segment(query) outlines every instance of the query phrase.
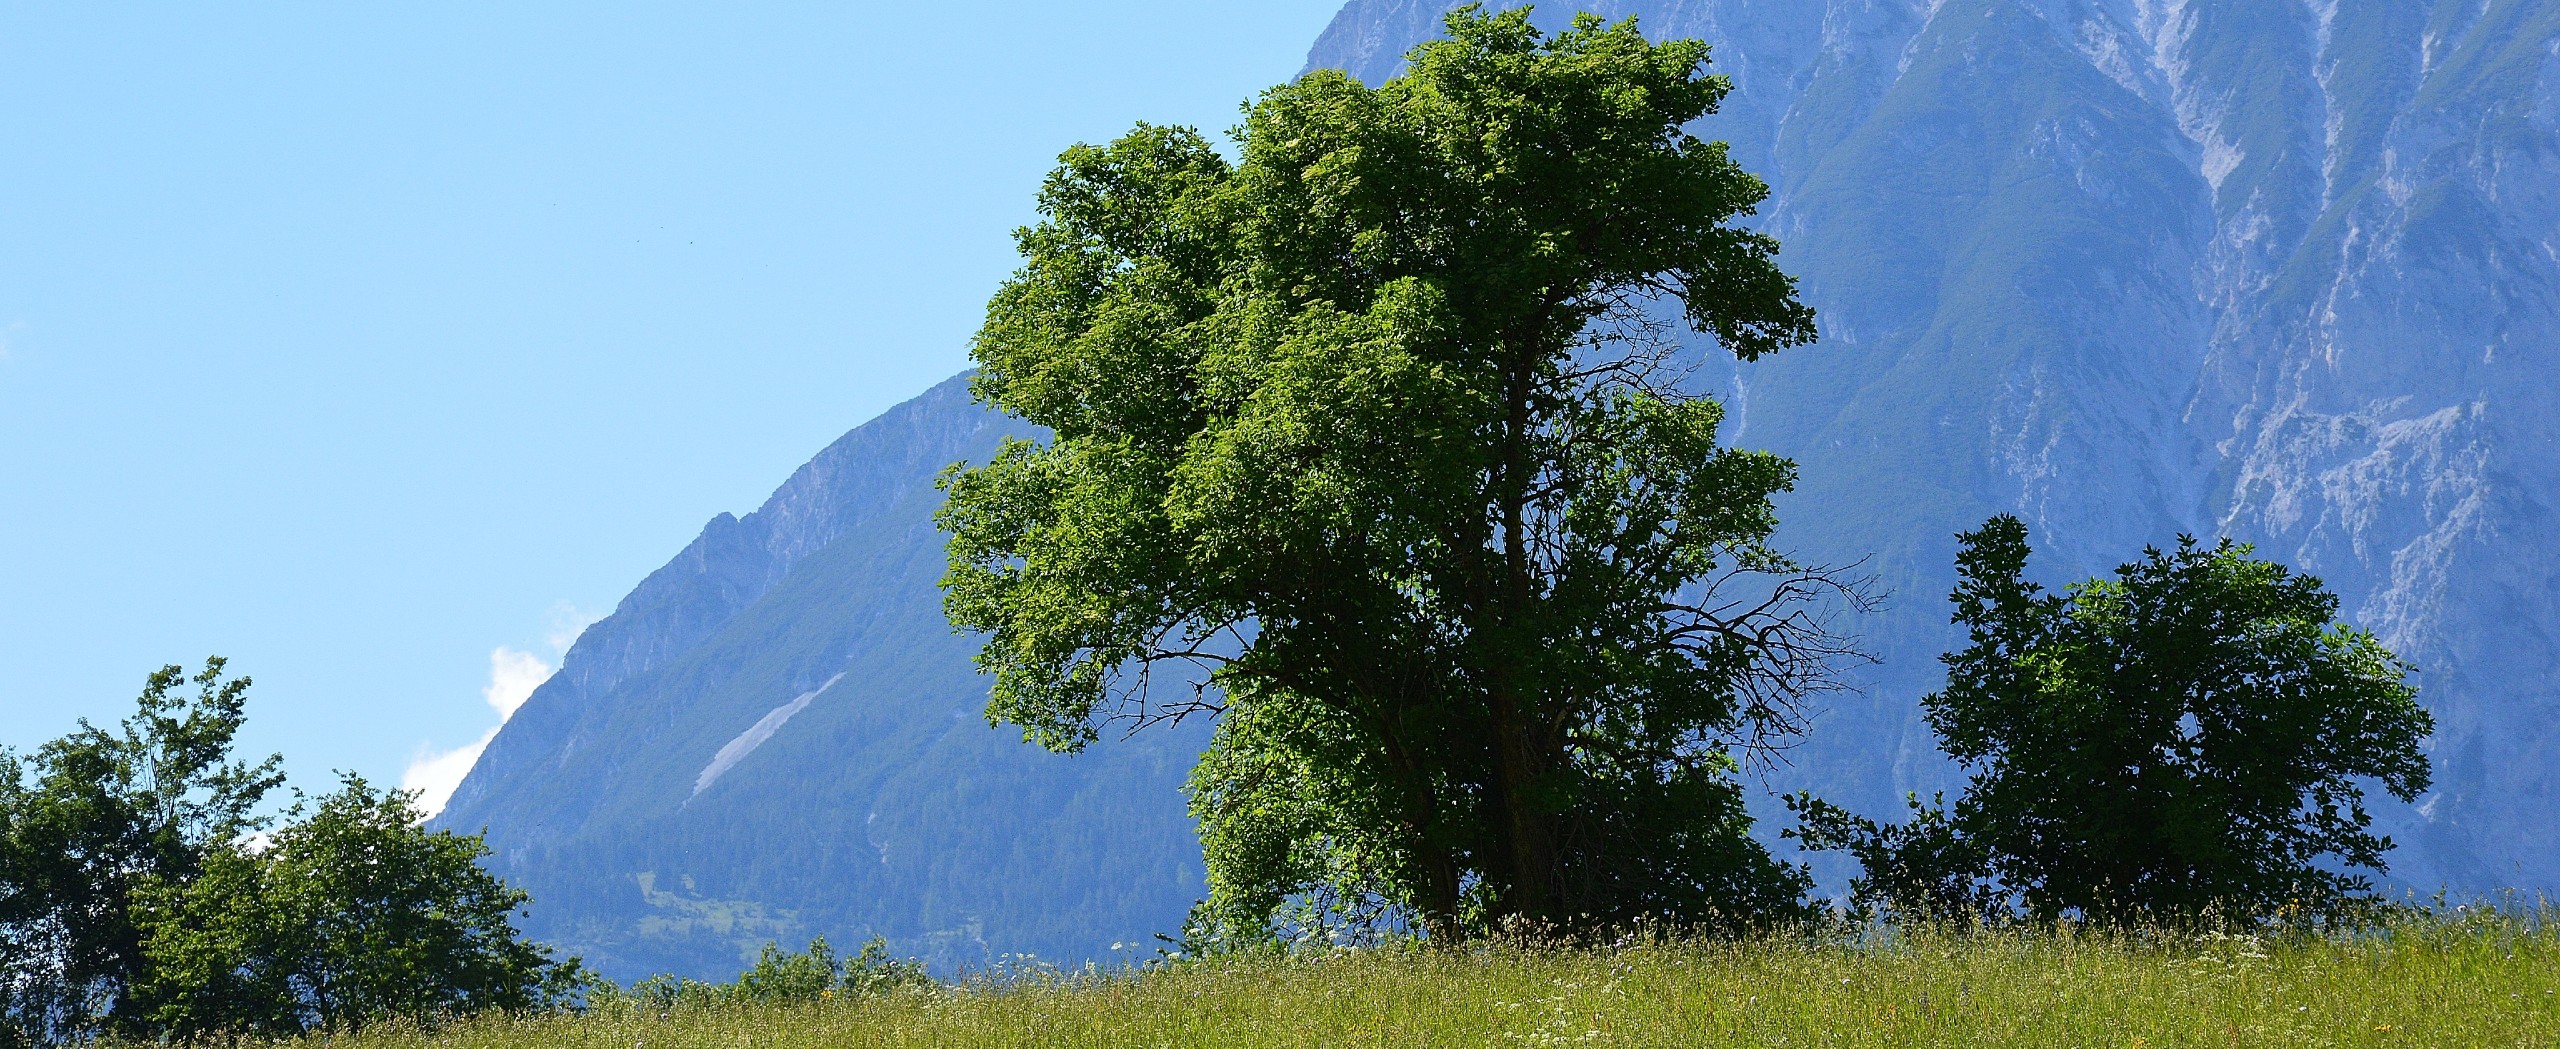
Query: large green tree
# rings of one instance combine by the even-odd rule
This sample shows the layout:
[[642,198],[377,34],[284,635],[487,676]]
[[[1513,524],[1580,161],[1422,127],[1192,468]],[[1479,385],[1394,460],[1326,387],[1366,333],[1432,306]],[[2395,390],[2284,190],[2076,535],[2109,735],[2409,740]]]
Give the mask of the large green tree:
[[995,295],[974,349],[978,397],[1052,432],[948,478],[946,610],[958,627],[987,633],[979,664],[995,675],[989,714],[1053,749],[1079,749],[1109,720],[1216,715],[1215,736],[1190,785],[1211,872],[1213,917],[1255,932],[1287,901],[1398,916],[1450,936],[1513,919],[1572,924],[1651,916],[1731,926],[1791,907],[1802,881],[1752,840],[1733,774],[1738,747],[1792,729],[1796,705],[1842,651],[1818,614],[1830,580],[1771,551],[1772,497],[1793,482],[1789,461],[1718,446],[1719,406],[1682,392],[1684,328],[1747,360],[1814,337],[1770,238],[1737,225],[1766,193],[1724,150],[1684,131],[1728,92],[1698,41],[1648,42],[1633,25],[1586,17],[1549,37],[1518,11],[1489,16],[1469,7],[1449,16],[1447,38],[1411,51],[1408,72],[1374,89],[1330,70],[1272,89],[1247,108],[1231,160],[1192,130],[1143,126],[1107,146],[1072,148],[1039,193],[1040,223],[1017,234],[1024,265]]
[[1948,686],[1923,702],[1944,749],[1973,774],[1951,814],[1928,811],[1904,828],[1882,828],[1815,801],[1806,831],[1816,844],[1850,848],[1867,864],[1866,894],[1901,911],[1940,915],[1967,910],[2118,922],[2254,922],[2278,917],[2335,915],[2365,899],[2392,843],[2371,831],[2364,784],[2412,801],[2431,780],[2422,744],[2432,727],[2402,664],[2373,635],[2336,621],[2339,603],[2317,578],[2296,574],[2228,540],[2206,547],[2190,538],[2055,595],[2023,578],[2030,551],[2026,526],[2004,515],[1961,537],[1954,620],[1968,631],[1968,645],[1947,655]]
[[477,861],[487,852],[480,838],[424,829],[407,792],[378,790],[352,774],[307,817],[284,826],[261,849],[233,843],[208,854],[197,878],[144,883],[133,903],[147,965],[131,989],[133,1029],[186,1039],[239,1035],[292,1036],[315,1030],[351,1030],[389,1017],[419,1018],[550,1007],[579,992],[584,970],[574,961],[554,964],[545,948],[519,937],[511,920],[528,897],[486,872]]
[[148,881],[187,881],[201,873],[207,858],[262,824],[253,814],[260,800],[282,781],[274,756],[254,765],[232,758],[233,741],[242,724],[249,678],[224,679],[224,660],[213,658],[192,679],[195,695],[184,694],[189,675],[173,664],[150,675],[134,714],[113,731],[88,725],[23,759],[0,751],[0,1044],[49,1044],[86,1037],[133,1015],[131,989],[146,971],[139,929],[128,906],[137,887]]

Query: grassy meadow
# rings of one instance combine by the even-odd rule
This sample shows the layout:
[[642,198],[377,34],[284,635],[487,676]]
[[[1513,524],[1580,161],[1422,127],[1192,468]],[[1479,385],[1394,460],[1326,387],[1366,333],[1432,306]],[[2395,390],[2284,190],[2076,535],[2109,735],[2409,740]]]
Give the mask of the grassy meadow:
[[394,1025],[329,1040],[346,1049],[593,1047],[597,1049],[676,1049],[680,1047],[1629,1046],[2560,1046],[2560,936],[2541,921],[2473,910],[2398,923],[2388,930],[2343,936],[2155,937],[2060,933],[1902,934],[1868,943],[1781,938],[1737,943],[1652,943],[1601,951],[1386,948],[1307,956],[1201,961],[1144,971],[1033,974],[794,1005],[680,1007],[666,1014],[623,1005],[572,1016],[490,1019],[425,1030]]

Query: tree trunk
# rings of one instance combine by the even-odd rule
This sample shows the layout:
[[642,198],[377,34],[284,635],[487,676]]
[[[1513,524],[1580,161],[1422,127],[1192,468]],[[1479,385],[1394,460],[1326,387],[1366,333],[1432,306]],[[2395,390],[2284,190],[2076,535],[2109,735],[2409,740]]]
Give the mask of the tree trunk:
[[1428,939],[1440,943],[1454,943],[1462,938],[1463,931],[1459,923],[1460,874],[1454,857],[1444,848],[1426,848],[1419,862],[1424,874],[1422,889],[1424,895],[1417,907]]
[[1536,590],[1526,532],[1528,495],[1533,469],[1529,449],[1534,423],[1531,407],[1535,355],[1527,342],[1514,349],[1506,396],[1507,414],[1501,476],[1496,486],[1504,532],[1493,650],[1485,654],[1492,664],[1488,702],[1495,736],[1496,784],[1511,877],[1501,896],[1501,911],[1543,921],[1559,920],[1563,907],[1553,824],[1540,788],[1549,764],[1532,728],[1538,721],[1538,703],[1526,702],[1517,666],[1535,640],[1521,636]]
[[1525,714],[1509,696],[1498,693],[1491,704],[1495,729],[1498,782],[1497,799],[1501,806],[1511,878],[1500,904],[1502,912],[1541,921],[1556,921],[1565,917],[1554,827],[1554,813],[1548,811],[1540,788],[1547,764],[1527,727]]

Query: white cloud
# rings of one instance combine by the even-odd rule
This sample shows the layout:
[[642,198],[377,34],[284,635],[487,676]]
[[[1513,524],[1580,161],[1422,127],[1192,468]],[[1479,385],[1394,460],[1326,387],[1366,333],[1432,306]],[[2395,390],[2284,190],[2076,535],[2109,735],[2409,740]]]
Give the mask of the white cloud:
[[402,775],[401,788],[420,792],[415,805],[429,818],[440,812],[502,726],[556,670],[556,665],[586,628],[602,618],[583,612],[566,601],[555,604],[548,613],[545,640],[549,658],[501,644],[489,654],[489,680],[482,690],[482,699],[496,714],[499,722],[470,744],[444,751],[422,743]]
[[400,788],[420,792],[414,804],[424,816],[431,818],[441,811],[498,731],[493,727],[472,743],[453,750],[438,752],[423,745],[403,773]]
[[490,682],[482,691],[484,700],[499,716],[501,723],[510,717],[553,672],[552,665],[533,654],[500,645],[490,655]]
[[[482,690],[482,698],[498,717],[499,725],[491,727],[474,742],[448,751],[422,745],[402,774],[401,788],[420,792],[415,806],[429,818],[440,812],[502,726],[556,670],[553,665],[538,655],[502,645],[491,651],[489,680]],[[565,618],[556,607],[551,637],[556,656],[586,624],[576,620],[574,610]],[[574,627],[562,628],[564,622],[576,623]]]

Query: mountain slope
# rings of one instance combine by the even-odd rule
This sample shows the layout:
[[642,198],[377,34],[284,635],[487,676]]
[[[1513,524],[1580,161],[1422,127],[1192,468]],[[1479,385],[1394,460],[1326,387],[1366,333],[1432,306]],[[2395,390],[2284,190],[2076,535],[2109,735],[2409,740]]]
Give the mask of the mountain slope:
[[723,516],[574,645],[562,668],[502,730],[438,823],[487,832],[496,870],[537,897],[528,929],[624,980],[659,970],[726,978],[766,940],[826,935],[841,944],[879,933],[945,967],[988,964],[1017,953],[1078,961],[1113,939],[1140,941],[1176,927],[1203,878],[1177,787],[1200,743],[1197,733],[1154,736],[1072,757],[1050,755],[983,721],[984,686],[939,610],[940,534],[932,528],[933,476],[949,462],[988,456],[1005,430],[953,380],[846,435],[743,520]]

